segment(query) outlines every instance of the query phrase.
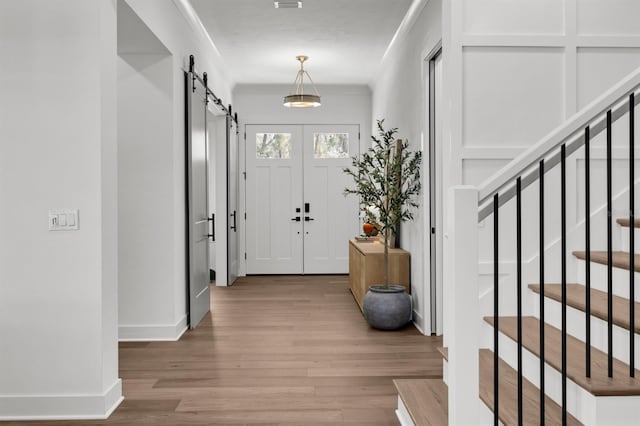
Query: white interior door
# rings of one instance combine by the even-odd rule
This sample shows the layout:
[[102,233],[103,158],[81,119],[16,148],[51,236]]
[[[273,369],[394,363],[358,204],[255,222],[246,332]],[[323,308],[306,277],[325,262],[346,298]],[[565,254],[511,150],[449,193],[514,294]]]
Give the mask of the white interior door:
[[227,229],[228,265],[228,279],[227,284],[232,285],[238,277],[239,269],[238,242],[238,225],[240,212],[238,206],[239,173],[238,162],[238,137],[237,124],[228,114],[227,119],[227,145],[228,161],[227,165],[228,193],[228,203],[229,225]]
[[187,140],[186,153],[188,176],[187,182],[188,194],[187,202],[189,277],[189,328],[195,328],[210,308],[209,272],[208,179],[207,109],[205,88],[188,73],[187,78]]
[[348,273],[348,240],[359,233],[358,200],[355,196],[344,197],[343,189],[352,184],[351,180],[342,170],[351,165],[351,157],[359,155],[359,127],[355,125],[304,125],[304,273],[314,274],[327,273]]
[[303,274],[303,242],[302,238],[303,224],[300,210],[302,205],[302,126],[270,125],[246,125],[246,132],[246,230],[247,274]]

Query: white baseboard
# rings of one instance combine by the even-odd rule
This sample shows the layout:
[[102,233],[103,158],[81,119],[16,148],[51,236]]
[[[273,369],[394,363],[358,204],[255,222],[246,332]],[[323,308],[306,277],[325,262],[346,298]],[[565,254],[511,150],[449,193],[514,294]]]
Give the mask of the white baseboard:
[[119,325],[118,330],[118,340],[122,342],[141,341],[177,341],[187,329],[187,318],[185,314],[176,324],[170,324],[166,325],[162,324],[156,325]]
[[413,323],[416,328],[424,335],[429,335],[432,333],[425,333],[424,328],[424,320],[421,314],[414,310],[413,309],[412,315],[413,313]]
[[69,395],[0,395],[0,421],[19,420],[102,420],[108,418],[123,400],[121,379],[117,379],[109,389],[101,394]]

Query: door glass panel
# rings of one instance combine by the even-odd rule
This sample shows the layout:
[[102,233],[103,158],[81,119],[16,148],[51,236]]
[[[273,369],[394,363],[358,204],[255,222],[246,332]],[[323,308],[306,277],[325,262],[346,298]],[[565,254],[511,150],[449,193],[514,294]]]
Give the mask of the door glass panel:
[[314,149],[314,158],[319,159],[349,158],[349,133],[313,133]]
[[256,133],[256,158],[261,159],[290,159],[291,153],[291,133]]

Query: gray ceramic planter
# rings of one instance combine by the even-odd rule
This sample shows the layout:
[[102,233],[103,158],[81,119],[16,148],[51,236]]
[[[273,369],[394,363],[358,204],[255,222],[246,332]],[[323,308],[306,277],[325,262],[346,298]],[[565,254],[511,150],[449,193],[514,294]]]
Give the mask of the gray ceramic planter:
[[365,318],[370,325],[374,328],[384,330],[394,330],[403,327],[411,320],[412,312],[410,296],[406,293],[404,286],[394,285],[387,286],[375,285],[370,287],[364,298],[363,309]]

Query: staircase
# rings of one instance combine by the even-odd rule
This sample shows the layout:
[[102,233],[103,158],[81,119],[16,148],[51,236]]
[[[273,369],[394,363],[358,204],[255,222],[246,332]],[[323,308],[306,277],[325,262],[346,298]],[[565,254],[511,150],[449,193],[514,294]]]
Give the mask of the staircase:
[[[451,188],[448,194],[451,218],[445,255],[444,355],[444,380],[448,386],[447,423],[452,424],[539,425],[543,424],[640,425],[640,373],[635,367],[640,361],[636,348],[640,343],[640,299],[635,292],[636,282],[640,282],[640,261],[635,236],[640,220],[635,218],[635,193],[638,182],[635,177],[635,117],[640,91],[639,69],[515,160],[478,188],[468,186]],[[398,406],[411,415],[402,425],[438,424],[420,420],[411,398],[400,395]],[[492,254],[490,284],[479,279],[479,252]],[[431,387],[422,389],[423,401],[444,400]],[[580,165],[566,170],[570,161]],[[576,191],[578,196],[568,196],[568,191]],[[571,215],[571,208],[582,213]]]

